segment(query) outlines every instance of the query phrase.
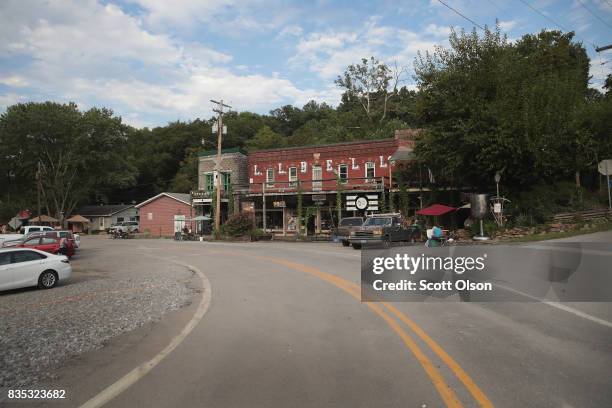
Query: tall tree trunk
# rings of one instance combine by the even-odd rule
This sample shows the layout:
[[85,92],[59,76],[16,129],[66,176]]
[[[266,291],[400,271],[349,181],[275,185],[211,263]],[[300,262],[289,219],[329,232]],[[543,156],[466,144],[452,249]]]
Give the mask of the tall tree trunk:
[[580,170],[576,170],[575,173],[575,178],[576,188],[580,188],[581,187],[580,174]]

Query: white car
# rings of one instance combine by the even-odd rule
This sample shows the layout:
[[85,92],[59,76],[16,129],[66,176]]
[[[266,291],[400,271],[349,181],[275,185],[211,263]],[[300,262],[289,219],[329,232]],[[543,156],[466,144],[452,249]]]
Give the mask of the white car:
[[42,289],[48,289],[54,287],[60,281],[66,280],[71,276],[72,268],[67,257],[62,255],[56,255],[30,248],[6,248],[0,250],[0,291],[25,287],[36,286]]

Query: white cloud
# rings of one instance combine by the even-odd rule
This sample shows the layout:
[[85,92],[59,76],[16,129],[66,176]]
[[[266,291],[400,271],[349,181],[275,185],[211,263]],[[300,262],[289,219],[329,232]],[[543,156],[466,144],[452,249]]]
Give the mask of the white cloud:
[[[232,56],[215,50],[200,43],[182,41],[167,34],[151,32],[139,17],[129,15],[115,5],[89,0],[84,4],[75,0],[63,0],[53,3],[42,2],[25,14],[18,2],[1,3],[0,9],[0,54],[9,57],[29,57],[30,62],[15,69],[0,67],[0,82],[11,90],[0,97],[0,105],[5,106],[28,98],[15,90],[24,87],[35,89],[38,95],[53,95],[53,99],[77,101],[81,107],[99,105],[110,106],[127,121],[136,125],[147,124],[146,118],[165,117],[189,119],[210,114],[210,98],[222,98],[235,102],[235,107],[240,110],[264,111],[282,103],[302,104],[311,99],[329,102],[331,98],[338,98],[335,90],[300,89],[279,74],[270,76],[249,74],[249,67],[242,65],[236,67],[236,74],[227,64],[232,61]],[[147,19],[160,19],[169,1],[147,3],[152,10]],[[191,9],[189,5],[185,10],[173,11],[166,18],[180,18]],[[203,4],[198,1],[183,4]],[[241,24],[248,25],[244,17]],[[171,9],[181,8],[173,4]]]
[[12,75],[10,76],[0,77],[0,84],[2,84],[11,87],[18,88],[28,86],[29,83],[28,83],[27,79],[22,76],[18,75]]
[[284,27],[280,32],[278,36],[280,38],[293,36],[294,37],[299,37],[303,34],[303,30],[300,26],[296,25],[291,25]]
[[0,94],[0,108],[5,109],[9,106],[21,102],[22,102],[26,99],[23,96],[15,93],[7,93],[3,94]]
[[451,32],[451,27],[445,26],[441,26],[434,24],[430,24],[425,28],[424,32],[434,37],[448,38]]
[[358,62],[363,58],[375,57],[389,64],[396,62],[401,66],[411,66],[418,51],[432,51],[436,45],[445,44],[449,33],[450,29],[431,24],[420,33],[401,28],[378,25],[379,17],[372,17],[366,23],[362,29],[357,31],[330,31],[311,33],[300,40],[296,47],[296,53],[289,61],[290,65],[295,69],[303,67],[318,74],[321,78],[328,81],[341,74],[348,65]]
[[501,30],[506,32],[507,31],[511,30],[516,26],[517,22],[514,20],[511,20],[507,21],[499,21],[499,25]]

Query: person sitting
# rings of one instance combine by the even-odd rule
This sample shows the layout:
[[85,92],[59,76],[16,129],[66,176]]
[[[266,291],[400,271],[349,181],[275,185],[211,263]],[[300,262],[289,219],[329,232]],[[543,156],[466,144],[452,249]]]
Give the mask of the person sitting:
[[431,227],[433,228],[427,230],[427,237],[426,246],[429,247],[441,247],[444,240],[443,235],[443,231],[440,227],[436,226]]

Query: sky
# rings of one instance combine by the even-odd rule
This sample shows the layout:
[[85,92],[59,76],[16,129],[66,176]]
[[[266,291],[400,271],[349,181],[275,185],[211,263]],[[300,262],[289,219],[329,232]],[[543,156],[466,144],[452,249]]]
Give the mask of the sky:
[[604,77],[612,71],[612,50],[596,53],[594,47],[612,43],[612,0],[443,0],[466,19],[436,0],[410,1],[380,0],[376,1],[184,0],[0,0],[0,113],[14,103],[33,101],[76,102],[81,110],[96,106],[110,108],[128,124],[138,127],[162,126],[171,121],[211,117],[213,105],[209,99],[223,100],[235,110],[264,113],[286,104],[302,106],[311,99],[337,106],[342,92],[333,82],[347,66],[369,56],[408,69],[402,84],[414,88],[413,61],[418,52],[432,51],[437,46],[447,46],[450,28],[472,30],[473,24],[494,26],[497,19],[510,40],[545,29],[573,30],[585,46],[591,59],[592,87],[601,88]]

